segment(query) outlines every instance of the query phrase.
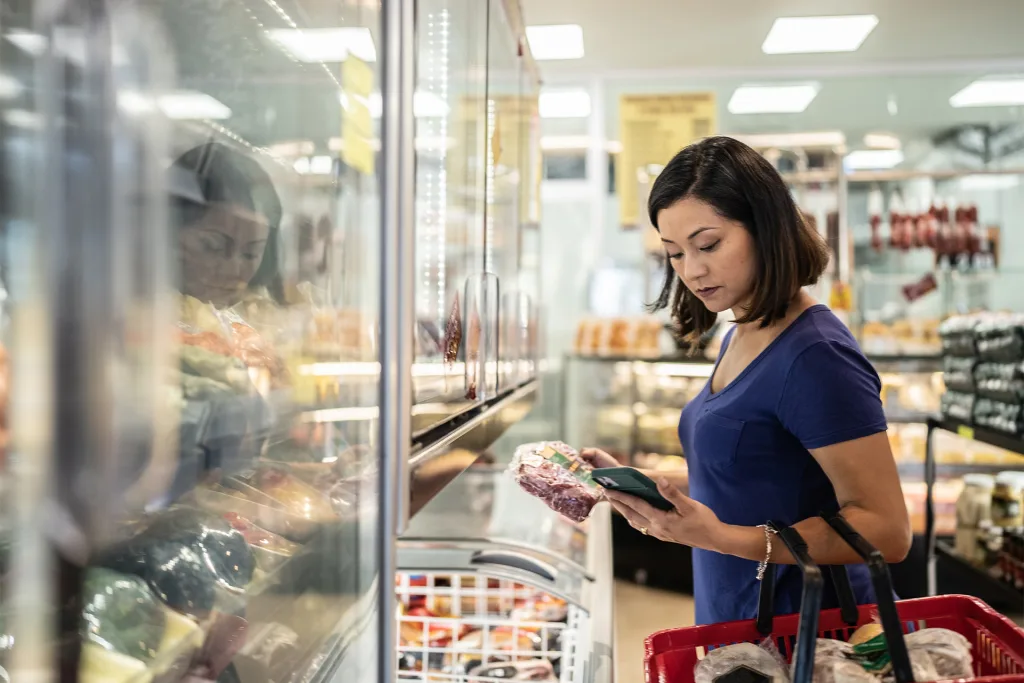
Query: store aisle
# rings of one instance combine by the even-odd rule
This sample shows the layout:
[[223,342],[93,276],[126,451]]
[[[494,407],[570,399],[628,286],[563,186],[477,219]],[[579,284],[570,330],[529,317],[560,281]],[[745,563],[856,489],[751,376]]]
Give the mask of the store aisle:
[[692,597],[640,586],[629,582],[617,581],[615,588],[615,621],[616,631],[617,683],[642,683],[644,679],[643,672],[643,643],[648,634],[664,629],[694,624],[694,607]]

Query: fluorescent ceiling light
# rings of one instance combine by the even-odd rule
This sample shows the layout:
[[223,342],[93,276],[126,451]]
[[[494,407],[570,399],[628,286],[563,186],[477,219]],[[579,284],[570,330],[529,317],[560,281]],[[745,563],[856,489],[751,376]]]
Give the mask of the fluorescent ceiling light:
[[159,96],[156,103],[168,118],[180,120],[194,120],[205,119],[220,120],[230,118],[232,111],[220,101],[204,93],[195,91],[179,91]]
[[885,133],[869,133],[864,136],[863,141],[865,146],[871,149],[901,149],[901,142],[898,136]]
[[968,175],[961,178],[959,182],[962,190],[994,190],[1011,189],[1020,185],[1020,176],[1008,174],[991,174],[989,175]]
[[844,158],[844,167],[848,170],[868,170],[891,169],[904,161],[903,151],[888,149],[879,149],[877,150],[860,150],[852,152]]
[[530,26],[526,28],[528,42],[533,57],[537,60],[560,60],[579,59],[584,56],[584,49],[583,32],[581,26],[576,24],[566,24],[562,25],[550,25]]
[[[413,104],[414,116],[418,118],[441,118],[447,116],[450,112],[450,107],[441,97],[429,92],[415,92]],[[373,118],[380,118],[382,114],[382,95],[378,92],[370,94],[369,98],[363,101]],[[348,108],[349,104],[349,97],[344,93],[340,93],[339,98],[343,107]]]
[[787,17],[776,19],[762,46],[763,53],[769,54],[821,53],[828,52],[851,52],[857,50],[879,22],[876,15],[850,15],[846,16]]
[[818,84],[794,84],[766,86],[744,85],[735,90],[728,104],[728,111],[734,114],[780,113],[802,113],[817,95],[819,88]]
[[974,81],[951,97],[949,101],[954,108],[990,106],[1007,106],[1024,105],[1024,76],[1013,78],[987,78]]
[[376,61],[375,46],[369,29],[364,27],[339,27],[335,28],[301,29],[271,29],[266,31],[267,37],[296,59],[307,63],[344,61],[350,54],[364,61],[371,62]]
[[740,135],[732,136],[752,147],[760,149],[769,148],[830,148],[842,146],[847,142],[844,133],[840,131],[818,131],[816,132],[780,133]]
[[541,91],[539,98],[539,113],[542,118],[581,118],[589,116],[591,112],[591,100],[588,92],[584,90]]

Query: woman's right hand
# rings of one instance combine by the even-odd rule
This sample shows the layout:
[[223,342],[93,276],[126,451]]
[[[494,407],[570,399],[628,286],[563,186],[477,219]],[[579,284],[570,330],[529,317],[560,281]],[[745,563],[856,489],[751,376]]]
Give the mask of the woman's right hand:
[[586,462],[596,469],[599,468],[621,467],[621,463],[612,456],[602,450],[595,448],[585,448],[580,451],[581,458]]

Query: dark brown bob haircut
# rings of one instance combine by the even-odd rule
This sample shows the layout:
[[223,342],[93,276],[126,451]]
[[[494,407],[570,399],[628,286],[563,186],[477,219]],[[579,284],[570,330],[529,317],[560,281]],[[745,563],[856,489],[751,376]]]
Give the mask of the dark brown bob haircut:
[[[686,198],[693,198],[709,204],[723,218],[742,223],[754,238],[757,265],[756,288],[750,312],[736,319],[737,323],[758,322],[763,328],[783,318],[789,305],[802,287],[815,284],[828,264],[828,250],[824,240],[804,219],[781,176],[763,156],[750,147],[735,139],[719,136],[705,139],[683,149],[668,164],[654,182],[648,202],[650,222],[657,230],[659,212]],[[684,284],[672,268],[668,268],[662,291],[650,308],[655,311],[669,307],[680,338],[692,344],[712,327],[717,317]]]

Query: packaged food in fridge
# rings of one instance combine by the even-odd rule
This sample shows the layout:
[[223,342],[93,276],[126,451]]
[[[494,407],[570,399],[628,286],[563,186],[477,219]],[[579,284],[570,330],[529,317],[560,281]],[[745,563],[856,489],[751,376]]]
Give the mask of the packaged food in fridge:
[[142,579],[103,568],[93,568],[87,571],[83,586],[83,607],[81,623],[82,635],[86,640],[99,646],[144,661],[150,661],[156,656],[166,625],[165,614],[157,598]]
[[234,512],[228,512],[223,515],[233,529],[241,533],[252,550],[258,567],[264,571],[271,571],[277,567],[300,550],[302,546],[258,526],[249,520]]
[[973,418],[975,398],[973,394],[968,394],[952,391],[947,391],[942,395],[941,402],[941,411],[944,416],[969,423]]
[[537,659],[512,662],[484,664],[473,668],[468,672],[468,676],[472,679],[480,678],[519,681],[537,681],[549,683],[556,683],[557,679],[551,662],[543,659]]
[[1024,360],[1024,315],[1018,314],[997,314],[988,316],[979,322],[975,328],[976,346],[979,358],[984,361],[999,362],[1019,362]]
[[186,373],[214,380],[228,386],[234,391],[240,393],[249,393],[252,387],[247,370],[236,358],[220,354],[198,346],[181,346],[180,353],[182,370]]
[[541,442],[520,446],[516,450],[509,470],[522,489],[545,502],[551,509],[576,522],[581,522],[587,518],[595,504],[601,500],[602,495],[591,475],[592,467],[583,460],[575,449],[561,442]]
[[977,356],[974,331],[982,317],[973,315],[952,316],[939,325],[939,333],[943,354],[947,356],[972,357]]
[[328,498],[322,493],[282,467],[263,465],[238,478],[245,484],[252,487],[280,504],[291,514],[318,523],[337,520],[337,516]]
[[977,396],[1008,403],[1020,403],[1024,398],[1024,363],[1000,363],[984,362],[979,364],[974,368],[973,378],[976,390]]
[[975,369],[976,359],[969,357],[945,356],[943,360],[943,380],[947,390],[966,393],[973,393],[975,386]]
[[517,621],[532,622],[562,622],[567,618],[568,610],[567,601],[544,594],[518,601],[511,613],[510,618]]
[[135,539],[112,549],[102,557],[101,564],[121,572],[133,574],[143,579],[154,593],[168,606],[182,613],[202,620],[210,615],[216,600],[216,580],[199,556],[190,546],[180,542],[151,539]]
[[973,421],[976,425],[985,427],[1012,435],[1017,435],[1024,432],[1024,408],[1021,403],[1016,402],[1012,403],[993,400],[988,398],[979,398],[974,402],[973,413]]
[[161,514],[145,532],[150,538],[180,542],[189,545],[200,557],[217,582],[228,589],[242,590],[251,581],[256,565],[255,557],[243,534],[236,530],[223,518],[194,508],[178,507]]

